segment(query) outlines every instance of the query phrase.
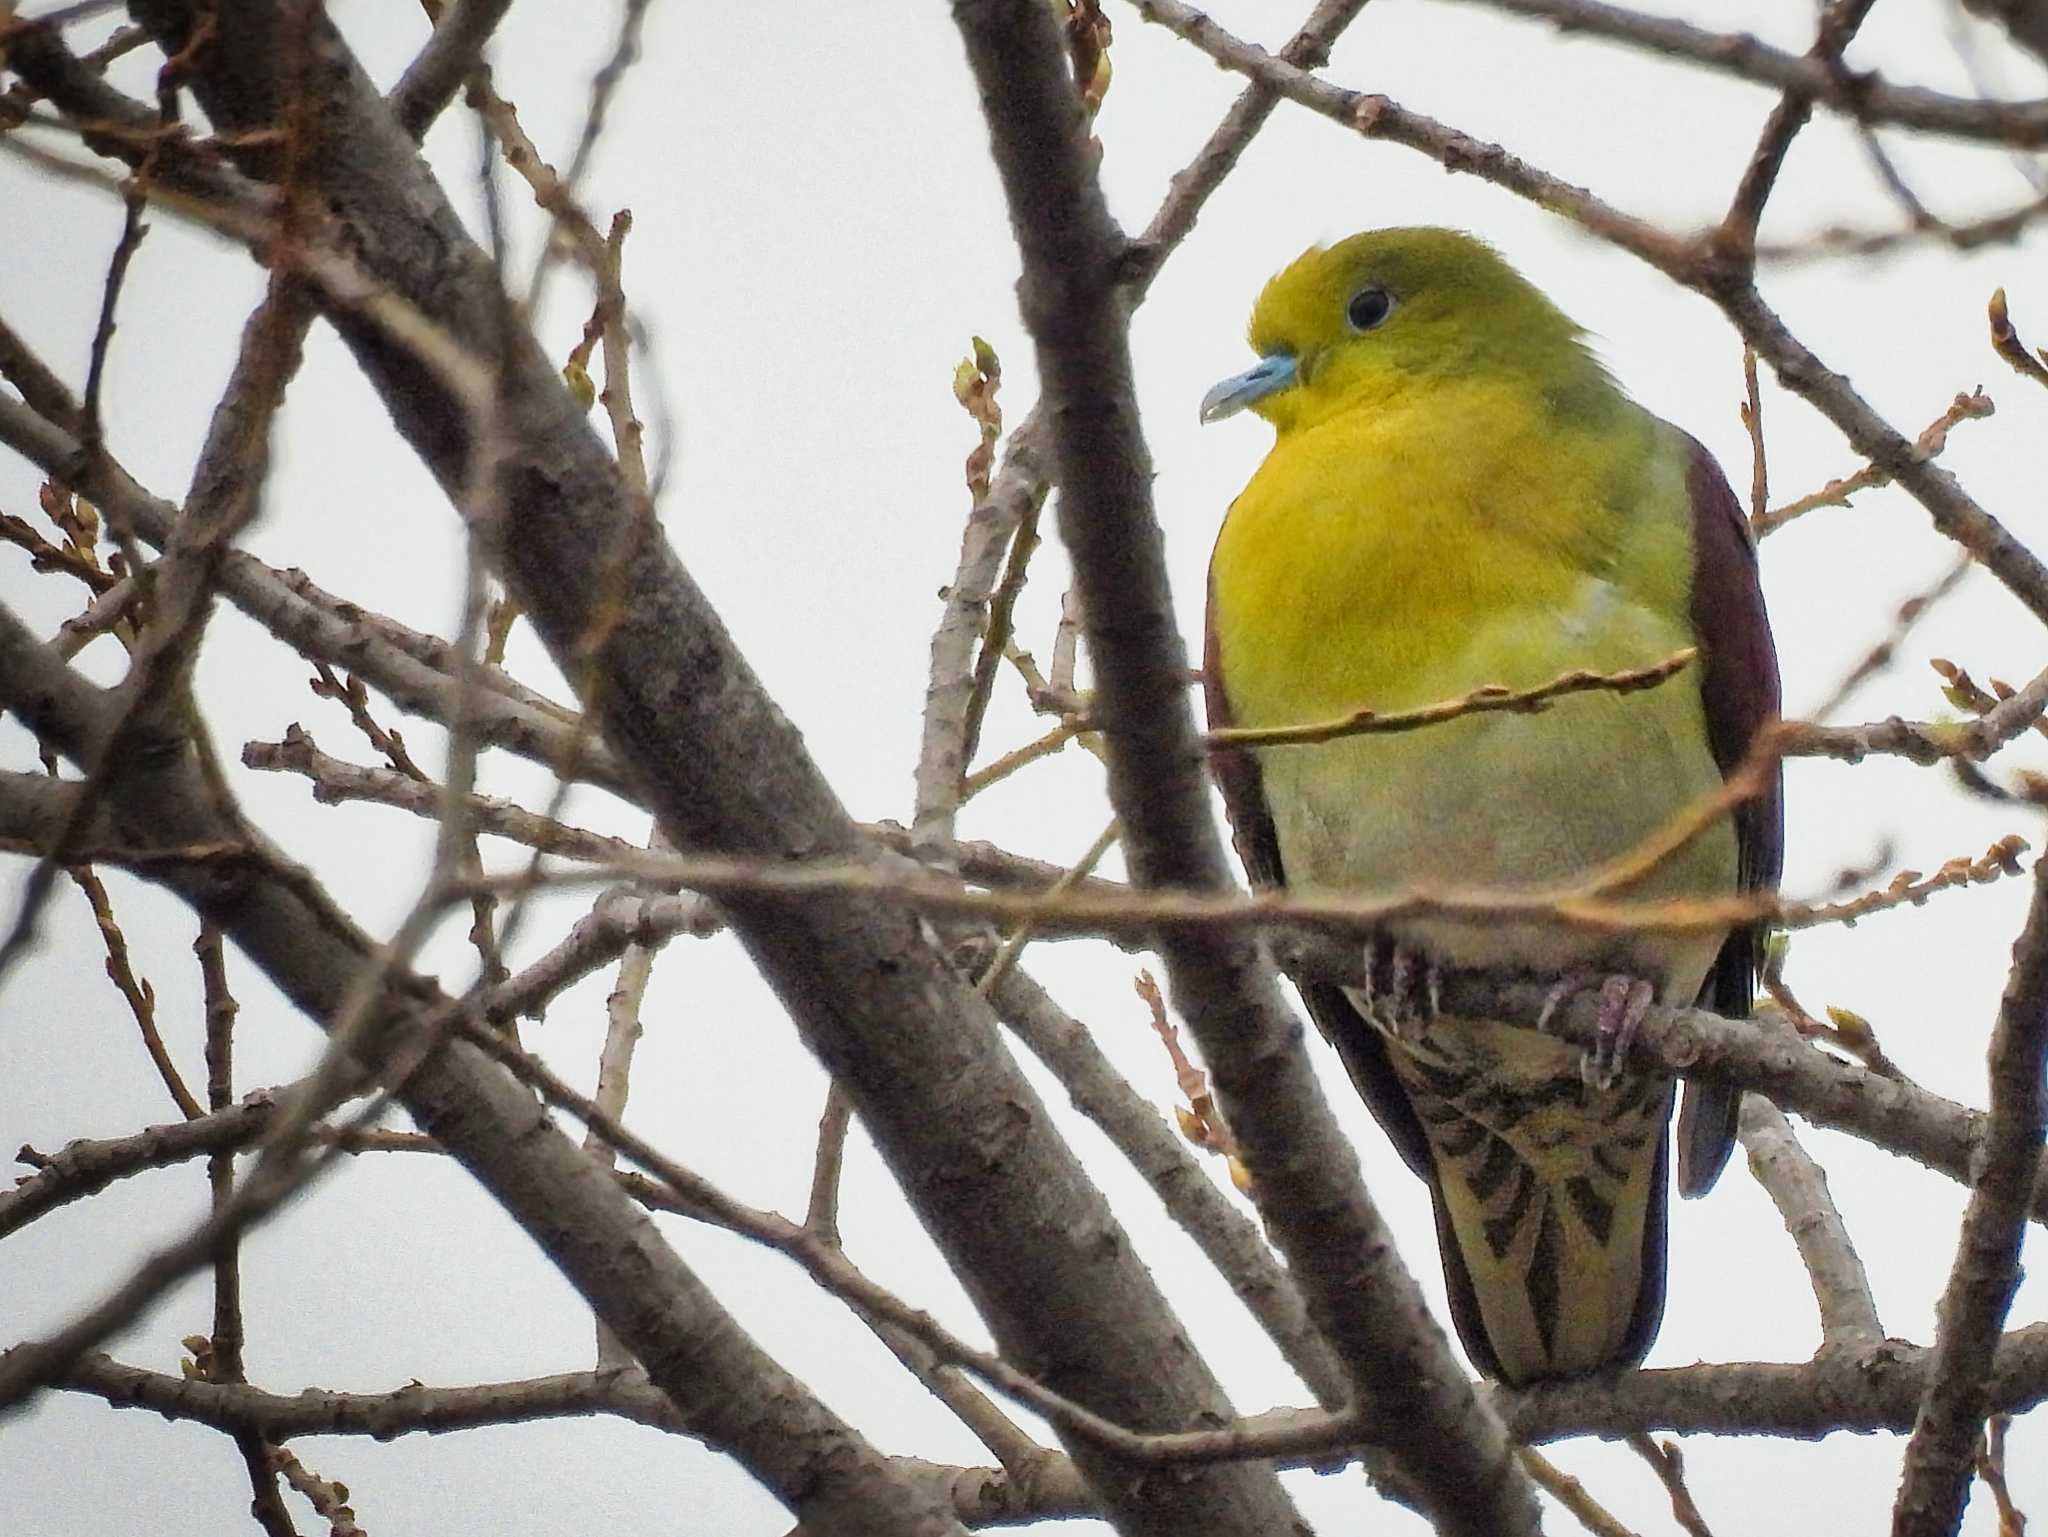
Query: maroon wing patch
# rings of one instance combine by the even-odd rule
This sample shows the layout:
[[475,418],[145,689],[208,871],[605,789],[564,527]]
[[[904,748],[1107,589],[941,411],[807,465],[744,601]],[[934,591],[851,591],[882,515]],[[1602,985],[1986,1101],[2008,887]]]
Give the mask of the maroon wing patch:
[[[1776,655],[1760,585],[1756,547],[1746,516],[1713,457],[1689,436],[1688,490],[1694,521],[1694,572],[1690,614],[1702,655],[1701,691],[1711,750],[1724,775],[1743,761],[1760,731],[1781,714],[1781,687]],[[1688,1082],[1679,1120],[1678,1181],[1681,1194],[1695,1197],[1711,1187],[1727,1161],[1734,1139],[1741,1090],[1730,1086]],[[1784,845],[1782,768],[1774,766],[1764,791],[1735,810],[1740,888],[1745,891],[1775,891],[1782,873]],[[1759,922],[1731,931],[1701,992],[1699,1004],[1730,1018],[1748,1017],[1770,927]]]

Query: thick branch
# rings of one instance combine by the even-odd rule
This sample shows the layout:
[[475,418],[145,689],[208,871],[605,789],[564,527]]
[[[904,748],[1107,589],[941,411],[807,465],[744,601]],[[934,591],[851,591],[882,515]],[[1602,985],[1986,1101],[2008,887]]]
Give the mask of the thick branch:
[[[859,856],[864,844],[792,729],[756,680],[530,336],[506,333],[496,277],[340,39],[316,19],[305,76],[318,95],[321,152],[309,172],[362,268],[487,367],[497,381],[496,514],[482,534],[497,566],[679,847],[723,849],[793,859]],[[1004,1353],[1026,1371],[1120,1423],[1151,1428],[1227,1413],[1227,1404],[1027,1083],[1000,1047],[991,1015],[950,971],[912,917],[842,900],[728,903],[732,924],[837,1080],[847,1085],[885,1157],[989,1320]],[[467,417],[442,379],[370,313],[336,300],[328,313],[426,464],[458,499],[475,471]],[[1078,1449],[1129,1530],[1278,1530],[1292,1519],[1275,1479],[1247,1470],[1137,1485],[1090,1449]],[[191,83],[214,121],[227,130],[263,131],[278,119],[274,7],[257,0],[221,4],[221,41],[199,55]],[[184,43],[192,12],[178,0],[138,0],[138,13],[168,48]]]
[[1186,1143],[1110,1064],[1085,1024],[1069,1015],[1021,970],[1011,969],[992,990],[994,1003],[1004,1022],[1060,1081],[1076,1107],[1112,1141],[1224,1277],[1303,1381],[1327,1409],[1339,1408],[1347,1396],[1344,1369],[1313,1325],[1298,1287],[1273,1255],[1258,1228],[1222,1192],[1189,1151]]
[[431,37],[390,92],[390,105],[401,126],[418,140],[462,85],[466,77],[479,68],[491,36],[510,7],[511,0],[455,0],[440,15]]
[[2048,859],[2036,865],[2034,898],[2024,930],[2014,946],[2014,958],[1988,1052],[1989,1122],[1948,1284],[1937,1310],[1937,1335],[1930,1378],[1919,1408],[1894,1513],[1893,1537],[1948,1537],[1960,1524],[1974,1471],[1975,1451],[1991,1404],[1988,1379],[1995,1347],[2019,1280],[2019,1252],[2029,1204],[2039,1175],[2044,1136],[2048,1136],[2048,894]]
[[[1534,1445],[1587,1434],[1616,1440],[1641,1431],[1763,1435],[1814,1441],[1835,1432],[1901,1432],[1911,1424],[1933,1352],[1897,1340],[1845,1347],[1808,1363],[1736,1363],[1624,1372],[1611,1379],[1518,1390],[1486,1388],[1520,1441]],[[61,1388],[229,1431],[245,1430],[276,1439],[312,1434],[365,1435],[378,1439],[602,1413],[687,1435],[665,1399],[636,1372],[585,1372],[453,1388],[410,1386],[386,1393],[350,1393],[316,1389],[286,1395],[151,1372],[95,1355],[75,1363]],[[908,1458],[891,1459],[896,1470],[946,1501],[970,1527],[1100,1513],[1071,1461],[1054,1455],[1014,1480],[1001,1470],[949,1467]],[[2001,1412],[2021,1413],[2048,1399],[2048,1325],[2032,1325],[2000,1340],[1989,1380],[1990,1403]],[[1329,1416],[1304,1409],[1277,1409],[1249,1418],[1238,1427],[1248,1437],[1272,1443]],[[1345,1449],[1333,1443],[1280,1456],[1280,1465],[1325,1467]]]
[[[440,1140],[533,1236],[604,1320],[626,1339],[687,1424],[732,1453],[801,1516],[874,1534],[955,1530],[890,1473],[874,1449],[753,1343],[656,1233],[650,1221],[579,1148],[552,1126],[535,1100],[473,1047],[445,1036],[434,1021],[452,1007],[428,981],[391,968],[373,1010],[364,1049],[380,1063],[423,1059],[404,1079],[399,1096],[418,1123]],[[329,901],[322,890],[223,808],[190,746],[164,744],[110,769],[88,842],[110,838],[114,823],[154,842],[131,867],[180,896],[228,935],[309,1017],[330,1026],[348,1008],[362,972],[382,965],[377,946]],[[39,691],[47,727],[73,738],[93,756],[116,727],[90,684],[45,678]],[[39,647],[8,611],[0,608],[0,704],[15,705],[22,686],[48,672],[32,665]],[[71,1362],[41,1345],[14,1351],[0,1370],[0,1402],[64,1372]]]
[[1812,1285],[1819,1311],[1823,1345],[1868,1344],[1884,1337],[1867,1275],[1829,1191],[1825,1172],[1800,1144],[1783,1114],[1759,1095],[1744,1096],[1739,1131],[1752,1172],[1770,1196],[1797,1248]]
[[[1121,267],[1127,253],[1095,182],[1080,110],[1049,13],[1033,0],[955,0],[954,11],[975,74],[1024,265],[1019,302],[1034,339],[1054,437],[1061,534],[1073,558],[1110,752],[1110,792],[1139,884],[1222,891],[1232,884],[1214,829],[1198,740],[1182,683],[1187,662],[1170,598],[1133,393]],[[1160,939],[1178,1005],[1198,1038],[1264,1201],[1269,1224],[1346,1370],[1359,1407],[1404,1429],[1390,1447],[1444,1530],[1494,1537],[1537,1529],[1536,1501],[1497,1424],[1480,1407],[1359,1180],[1356,1158],[1322,1099],[1303,1048],[1301,1025],[1282,1004],[1269,963],[1249,936],[1173,934]]]

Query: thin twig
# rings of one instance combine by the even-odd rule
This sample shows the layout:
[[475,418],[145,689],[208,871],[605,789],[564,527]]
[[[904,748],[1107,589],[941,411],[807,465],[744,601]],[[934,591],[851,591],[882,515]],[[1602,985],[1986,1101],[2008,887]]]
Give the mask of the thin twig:
[[2011,1495],[2006,1476],[2005,1443],[2012,1416],[2008,1414],[1993,1414],[1986,1423],[1984,1445],[1979,1451],[1976,1462],[1976,1473],[1991,1494],[1998,1512],[1999,1528],[1997,1537],[2025,1537],[2028,1522]]
[[1593,1537],[1637,1537],[1632,1529],[1623,1524],[1593,1497],[1580,1479],[1567,1473],[1533,1447],[1521,1446],[1516,1449],[1516,1456],[1537,1486],[1549,1494],[1565,1507]]
[[1210,747],[1267,747],[1316,744],[1349,736],[1406,732],[1482,713],[1538,714],[1559,698],[1592,691],[1623,694],[1657,687],[1683,671],[1697,656],[1695,648],[1685,648],[1647,666],[1605,673],[1573,668],[1537,686],[1516,690],[1500,684],[1483,685],[1462,696],[1415,709],[1381,713],[1365,707],[1328,721],[1275,727],[1234,727],[1208,731],[1205,740]]
[[[1809,722],[1788,722],[1781,726],[1781,750],[1786,757],[1823,756],[1854,763],[1871,754],[1895,755],[1926,766],[1961,759],[1980,762],[2031,729],[2041,733],[2048,708],[2048,669],[2023,687],[1982,701],[1977,720],[1960,722],[1906,721],[1897,717],[1861,726],[1822,726]],[[1947,679],[1953,696],[1957,679]]]
[[1465,0],[1495,9],[1550,22],[1563,31],[1595,35],[1785,91],[1799,90],[1827,105],[1852,112],[1861,122],[1887,122],[1925,132],[2018,147],[2034,147],[2048,142],[2048,101],[2003,102],[1947,95],[1920,87],[1891,84],[1873,73],[1857,72],[1846,77],[1818,60],[1771,47],[1749,33],[1717,33],[1674,18],[1633,11],[1597,0]]
[[[233,1033],[239,1006],[229,989],[221,930],[212,924],[203,924],[192,946],[202,976],[209,1114],[218,1115],[233,1104]],[[203,1349],[196,1366],[208,1382],[246,1384],[239,1244],[231,1240],[223,1244],[213,1261],[213,1320],[210,1336],[195,1338]],[[278,1489],[272,1447],[259,1435],[242,1430],[233,1437],[252,1489],[252,1512],[269,1537],[297,1537],[295,1529]],[[209,1155],[207,1169],[210,1198],[216,1215],[227,1207],[234,1193],[234,1151],[230,1147]]]
[[1626,1441],[1651,1467],[1665,1487],[1670,1499],[1674,1518],[1689,1537],[1713,1537],[1693,1498],[1684,1476],[1683,1456],[1677,1441],[1656,1442],[1645,1430],[1628,1434]]
[[974,797],[1034,762],[1053,755],[1091,728],[1084,718],[1068,717],[1042,736],[1027,744],[1004,754],[965,776],[960,797],[963,802]]
[[73,865],[66,872],[89,902],[106,951],[105,970],[127,1003],[149,1057],[180,1113],[193,1120],[207,1112],[188,1088],[171,1057],[156,1024],[154,991],[146,980],[136,977],[130,959],[126,939],[114,914],[105,885],[89,865]]
[[357,1522],[347,1485],[321,1478],[303,1465],[289,1448],[277,1447],[272,1452],[272,1464],[276,1475],[281,1477],[306,1499],[320,1517],[328,1523],[330,1537],[368,1537],[368,1533]]
[[[1759,540],[1814,509],[1850,505],[1850,498],[1859,491],[1888,485],[1894,476],[1874,462],[1795,501],[1752,517],[1752,527]],[[1962,421],[1982,419],[1995,413],[1995,405],[1989,396],[1979,390],[1957,394],[1950,406],[1923,430],[1913,443],[1913,451],[1920,461],[1932,460],[1944,450],[1950,430]]]
[[1003,574],[992,598],[975,666],[962,743],[962,762],[971,762],[979,743],[981,728],[999,670],[1012,637],[1015,609],[1027,579],[1029,562],[1041,542],[1038,530],[1041,502],[1028,504],[1011,540]]
[[[1089,876],[1119,838],[1119,824],[1113,817],[1075,863],[1046,892],[1047,900],[1056,902]],[[1035,920],[1027,914],[1005,938],[988,968],[977,984],[977,990],[986,997],[1015,964],[1036,930]]]
[[[1803,83],[1787,86],[1765,124],[1724,217],[1711,238],[1745,268],[1754,269],[1757,227],[1792,143],[1810,119],[1818,93]],[[1841,78],[1841,55],[1864,20],[1874,0],[1830,0],[1821,14],[1816,40],[1806,55],[1810,64],[1816,65],[1831,79]]]
[[1760,242],[1757,248],[1758,263],[1784,265],[1842,258],[1868,258],[1889,254],[1900,249],[1939,244],[1964,253],[1995,244],[2015,242],[2048,212],[2048,197],[2035,197],[2000,212],[1922,227],[1875,229],[1829,227],[1806,239],[1775,243]]
[[1947,861],[1929,876],[1912,869],[1899,871],[1889,884],[1843,901],[1802,906],[1796,913],[1788,912],[1781,927],[1794,930],[1839,922],[1852,926],[1863,917],[1904,906],[1920,906],[1936,892],[1984,884],[2025,873],[2019,857],[2031,846],[2017,835],[2007,835],[1991,843],[1983,856],[1974,860],[1962,855]]
[[1753,527],[1762,518],[1768,505],[1768,467],[1763,433],[1762,408],[1754,347],[1745,346],[1743,353],[1744,400],[1740,409],[1740,417],[1752,446],[1752,468],[1750,498],[1750,516]]
[[1993,350],[2019,374],[2048,387],[2048,367],[2044,367],[2043,359],[2032,351],[2018,334],[2010,319],[2004,288],[1995,290],[1989,302],[1988,313]]
[[819,1124],[811,1186],[803,1225],[822,1241],[836,1247],[840,1244],[838,1218],[840,1185],[846,1141],[852,1120],[852,1103],[845,1093],[835,1082],[829,1089]]

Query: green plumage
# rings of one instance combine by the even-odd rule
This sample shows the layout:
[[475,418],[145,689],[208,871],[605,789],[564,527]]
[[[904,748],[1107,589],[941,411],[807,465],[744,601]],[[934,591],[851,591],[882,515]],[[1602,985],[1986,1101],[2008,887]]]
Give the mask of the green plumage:
[[[1267,363],[1211,397],[1265,414],[1279,429],[1274,449],[1230,510],[1211,562],[1208,679],[1213,717],[1238,726],[1281,726],[1438,702],[1491,683],[1526,689],[1576,667],[1615,672],[1712,642],[1694,611],[1700,550],[1697,444],[1629,401],[1584,347],[1577,329],[1485,246],[1447,231],[1382,231],[1309,253],[1266,288],[1251,329]],[[1582,1081],[1577,1050],[1511,1026],[1446,1018],[1387,1039],[1337,994],[1311,988],[1311,1003],[1381,1121],[1433,1188],[1458,1322],[1476,1360],[1510,1381],[1581,1374],[1644,1351],[1661,1308],[1669,1080],[1631,1071],[1603,1089]],[[1720,787],[1727,764],[1705,663],[1648,692],[1574,695],[1536,716],[1478,715],[1421,731],[1256,749],[1218,767],[1254,878],[1382,895],[1419,891],[1564,891]],[[1392,924],[1389,937],[1452,966],[1622,973],[1647,980],[1666,1001],[1690,1003],[1716,969],[1724,934],[1598,933],[1545,918],[1476,922],[1435,917]],[[1743,828],[1724,818],[1613,897],[1639,901],[1729,894],[1749,875]]]

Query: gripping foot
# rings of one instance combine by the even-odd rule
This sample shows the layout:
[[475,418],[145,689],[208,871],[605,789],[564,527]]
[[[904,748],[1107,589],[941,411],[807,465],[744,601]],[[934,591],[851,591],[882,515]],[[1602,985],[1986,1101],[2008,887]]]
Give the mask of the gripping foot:
[[1655,990],[1647,980],[1623,974],[1579,974],[1563,977],[1550,988],[1538,1019],[1538,1029],[1547,1029],[1556,1009],[1575,993],[1598,987],[1597,1035],[1594,1045],[1586,1051],[1580,1062],[1581,1081],[1594,1090],[1609,1089],[1620,1074],[1640,1025],[1655,1000]]
[[1438,961],[1428,953],[1383,936],[1373,936],[1364,947],[1364,982],[1351,993],[1361,1012],[1372,1025],[1393,1040],[1409,1045],[1421,1040],[1428,1026],[1440,1013],[1442,974]]

